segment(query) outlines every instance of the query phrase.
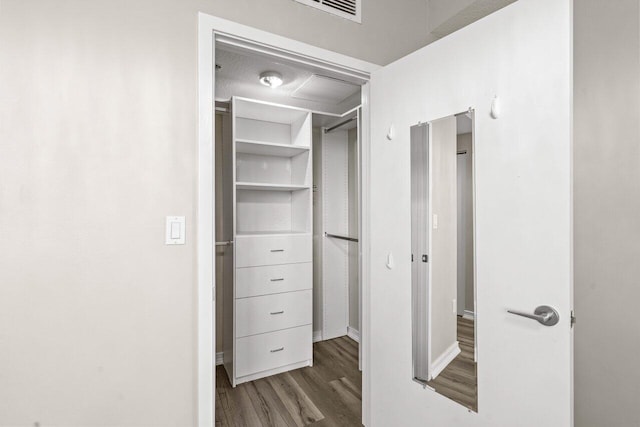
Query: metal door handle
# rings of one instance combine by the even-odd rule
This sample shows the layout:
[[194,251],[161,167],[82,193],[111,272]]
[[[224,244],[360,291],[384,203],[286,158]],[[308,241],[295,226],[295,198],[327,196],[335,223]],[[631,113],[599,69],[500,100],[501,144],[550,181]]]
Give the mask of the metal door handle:
[[272,312],[269,313],[272,315],[276,315],[285,313],[284,312],[284,310],[280,310],[282,311]]
[[271,282],[284,281],[284,278],[276,278],[274,279],[270,279]]
[[284,347],[280,347],[280,348],[270,350],[271,353],[279,352],[284,350]]
[[543,305],[538,307],[534,310],[534,314],[532,314],[514,310],[507,310],[509,313],[528,318],[538,321],[541,324],[545,326],[551,326],[556,325],[559,321],[559,315],[557,311],[553,308],[549,306]]
[[284,249],[272,249],[271,252],[284,252]]

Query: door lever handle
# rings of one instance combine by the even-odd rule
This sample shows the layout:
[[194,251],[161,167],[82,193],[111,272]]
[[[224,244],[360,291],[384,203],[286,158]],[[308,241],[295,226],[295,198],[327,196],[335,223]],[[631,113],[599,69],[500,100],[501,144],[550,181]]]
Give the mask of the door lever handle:
[[553,308],[549,306],[543,305],[538,307],[534,310],[534,314],[519,311],[515,310],[507,310],[509,313],[520,316],[532,319],[537,321],[541,324],[545,326],[551,326],[556,325],[559,321],[559,315],[557,311]]

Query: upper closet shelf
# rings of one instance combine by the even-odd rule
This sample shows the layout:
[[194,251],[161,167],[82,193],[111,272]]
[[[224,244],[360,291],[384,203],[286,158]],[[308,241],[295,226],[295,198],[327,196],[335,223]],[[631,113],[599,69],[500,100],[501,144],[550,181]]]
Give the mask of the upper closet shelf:
[[285,157],[292,157],[310,150],[310,147],[290,144],[283,144],[243,139],[236,139],[236,152],[241,153]]
[[305,190],[311,187],[303,185],[279,184],[260,183],[248,182],[237,182],[235,187],[239,190],[253,190],[276,191],[292,191]]

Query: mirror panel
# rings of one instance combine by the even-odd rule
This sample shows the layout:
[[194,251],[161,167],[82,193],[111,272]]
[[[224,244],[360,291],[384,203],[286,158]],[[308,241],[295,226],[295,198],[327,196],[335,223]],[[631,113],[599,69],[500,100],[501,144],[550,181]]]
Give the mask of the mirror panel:
[[477,413],[477,376],[475,320],[476,316],[475,291],[473,147],[473,110],[453,115],[411,127],[412,301],[413,375],[416,382],[457,402]]
[[411,213],[412,223],[412,303],[413,377],[418,383],[425,384],[429,380],[428,373],[428,347],[427,312],[429,304],[428,297],[428,239],[429,235],[428,208],[429,174],[424,171],[428,166],[429,153],[428,146],[429,128],[427,123],[411,127],[411,189],[412,209]]

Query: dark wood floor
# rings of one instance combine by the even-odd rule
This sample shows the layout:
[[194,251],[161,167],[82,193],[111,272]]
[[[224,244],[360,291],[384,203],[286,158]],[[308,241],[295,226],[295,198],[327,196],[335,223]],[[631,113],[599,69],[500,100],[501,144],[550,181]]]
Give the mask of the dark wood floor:
[[259,427],[277,426],[298,427],[311,425],[319,427],[340,426],[361,426],[361,374],[358,368],[358,344],[347,336],[314,344],[314,366],[300,369],[242,384],[233,389],[222,366],[216,368],[216,400],[215,405],[216,427],[236,426]]
[[434,388],[439,393],[455,401],[476,412],[478,411],[477,402],[477,367],[474,361],[474,321],[460,317],[458,317],[457,332],[461,353],[440,373],[436,379],[428,382],[428,385]]

